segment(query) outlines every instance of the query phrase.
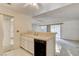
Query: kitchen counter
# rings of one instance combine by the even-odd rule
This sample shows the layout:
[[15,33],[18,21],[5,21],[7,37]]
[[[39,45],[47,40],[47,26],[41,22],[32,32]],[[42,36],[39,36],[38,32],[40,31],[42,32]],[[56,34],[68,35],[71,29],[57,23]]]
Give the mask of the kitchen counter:
[[45,41],[49,40],[53,38],[53,35],[54,37],[56,33],[52,33],[48,32],[44,33],[46,32],[37,32],[36,34],[34,33],[25,33],[21,34],[21,37],[28,37],[40,40],[44,40]]

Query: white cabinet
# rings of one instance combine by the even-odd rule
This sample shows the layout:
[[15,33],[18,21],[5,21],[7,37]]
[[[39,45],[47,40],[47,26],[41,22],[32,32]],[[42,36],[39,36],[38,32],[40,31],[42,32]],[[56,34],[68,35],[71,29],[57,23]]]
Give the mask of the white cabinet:
[[27,40],[28,44],[28,51],[29,51],[34,54],[34,42],[33,38],[29,38],[29,40]]
[[21,47],[30,52],[33,54],[34,54],[34,39],[30,37],[26,37],[22,36],[21,43]]
[[54,37],[47,41],[46,46],[47,44],[46,49],[46,55],[49,56],[55,56],[55,35]]
[[44,56],[42,55],[50,56],[54,56],[55,54],[55,39],[56,33],[51,34],[53,33],[39,33],[39,35],[35,35],[38,33],[36,33],[33,35],[28,33],[26,34],[21,36],[21,47],[30,52],[34,55],[37,56],[35,55],[40,56],[40,55]]

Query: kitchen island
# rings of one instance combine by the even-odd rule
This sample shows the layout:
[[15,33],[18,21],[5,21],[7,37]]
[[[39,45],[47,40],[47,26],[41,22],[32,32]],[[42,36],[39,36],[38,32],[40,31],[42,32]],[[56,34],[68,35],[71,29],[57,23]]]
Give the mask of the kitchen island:
[[24,49],[31,53],[32,55],[37,56],[54,56],[55,54],[55,39],[56,33],[44,32],[29,32],[25,33],[22,33],[21,36],[21,45],[20,46]]

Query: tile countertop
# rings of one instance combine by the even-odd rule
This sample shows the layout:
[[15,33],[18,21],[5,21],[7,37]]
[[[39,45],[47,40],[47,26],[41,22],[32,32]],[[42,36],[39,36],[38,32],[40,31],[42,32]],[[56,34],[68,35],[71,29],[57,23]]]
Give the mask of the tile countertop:
[[26,37],[24,38],[29,37],[35,39],[42,40],[46,41],[52,39],[55,35],[56,33],[44,32],[37,32],[36,34],[32,32],[33,33],[25,33],[21,34],[21,37]]

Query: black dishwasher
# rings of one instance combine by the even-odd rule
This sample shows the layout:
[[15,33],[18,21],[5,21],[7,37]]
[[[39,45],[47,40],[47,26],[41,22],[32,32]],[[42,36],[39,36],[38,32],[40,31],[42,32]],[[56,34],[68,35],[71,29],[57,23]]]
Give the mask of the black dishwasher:
[[35,39],[34,40],[34,55],[37,56],[46,56],[46,41]]

